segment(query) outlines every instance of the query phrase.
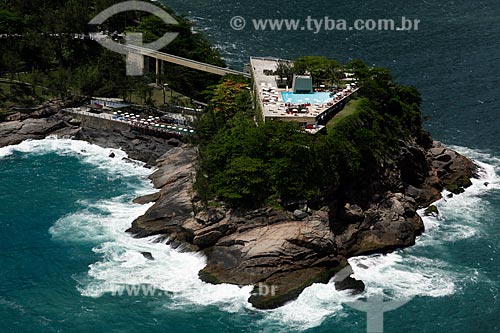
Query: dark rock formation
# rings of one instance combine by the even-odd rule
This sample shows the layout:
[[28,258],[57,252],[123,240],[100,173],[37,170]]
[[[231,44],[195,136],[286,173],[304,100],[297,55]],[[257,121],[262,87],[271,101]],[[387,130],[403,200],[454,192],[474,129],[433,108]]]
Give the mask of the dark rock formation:
[[294,218],[298,220],[302,220],[308,217],[308,214],[305,212],[301,210],[295,210],[293,214]]
[[63,133],[62,129],[66,127],[64,122],[61,118],[54,116],[47,119],[27,119],[23,121],[13,121],[0,123],[0,148],[9,145],[18,144],[27,139],[42,139],[51,134],[58,132]]
[[416,212],[416,204],[414,199],[399,193],[394,194],[388,191],[379,202],[371,204],[362,214],[362,219],[355,222],[339,219],[337,223],[341,222],[344,228],[338,231],[335,237],[340,249],[340,253],[348,257],[366,254],[391,252],[395,249],[414,245],[416,237],[422,233],[424,229],[423,222]]
[[425,216],[437,216],[439,215],[439,211],[437,207],[434,205],[430,205],[424,212]]
[[363,282],[355,279],[350,276],[349,276],[344,279],[335,283],[335,288],[340,291],[343,290],[350,290],[353,295],[359,294],[363,292],[365,288],[365,286]]
[[153,253],[147,252],[141,252],[141,253],[144,257],[145,258],[149,260],[155,260],[152,254]]
[[389,161],[384,161],[375,177],[360,177],[360,183],[337,193],[329,208],[316,211],[308,209],[289,212],[266,208],[250,211],[238,211],[222,207],[206,209],[198,205],[192,186],[196,153],[192,148],[181,147],[170,150],[158,160],[158,170],[150,177],[160,192],[147,198],[139,198],[139,202],[148,202],[157,198],[155,204],[142,216],[136,220],[128,231],[139,237],[154,235],[164,235],[171,245],[189,250],[203,252],[207,258],[207,265],[199,274],[202,280],[212,283],[230,283],[240,285],[254,285],[254,290],[249,300],[255,307],[265,309],[277,307],[297,297],[303,289],[315,282],[327,282],[334,277],[335,286],[340,290],[351,289],[355,293],[364,289],[364,283],[344,274],[347,265],[347,258],[363,254],[384,253],[413,245],[417,236],[424,232],[424,225],[416,210],[439,199],[444,188],[461,188],[467,186],[475,172],[475,165],[469,160],[431,140],[427,148],[414,143],[403,143],[402,154]]

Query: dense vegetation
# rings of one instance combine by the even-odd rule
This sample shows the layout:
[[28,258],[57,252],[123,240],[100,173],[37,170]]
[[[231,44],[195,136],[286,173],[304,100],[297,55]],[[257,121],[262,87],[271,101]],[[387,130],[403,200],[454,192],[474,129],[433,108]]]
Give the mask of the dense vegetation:
[[[14,99],[17,104],[33,104],[39,102],[45,96],[57,96],[66,97],[70,94],[93,95],[129,98],[132,91],[143,93],[147,96],[148,84],[155,81],[152,77],[135,78],[126,76],[124,56],[114,53],[87,39],[74,39],[74,33],[88,34],[93,27],[86,24],[97,14],[120,0],[52,0],[43,2],[30,0],[1,0],[0,5],[0,69],[4,81],[11,84],[8,90],[4,85],[0,85],[0,101]],[[131,31],[144,33],[144,43],[156,40],[166,32],[178,32],[179,36],[162,51],[196,60],[223,66],[219,53],[212,48],[208,40],[201,34],[193,33],[191,24],[187,19],[175,15],[171,9],[164,7],[180,24],[168,27],[158,17],[142,12],[128,12],[117,15],[109,19],[101,26],[93,29],[97,31],[122,32]],[[162,82],[166,82],[173,89],[194,98],[203,99],[203,92],[208,85],[215,84],[219,78],[215,76],[174,65],[165,64],[162,74]],[[32,83],[35,87],[28,88],[21,84],[14,84],[14,80]]]
[[318,86],[321,84],[332,86],[338,85],[343,77],[345,72],[344,66],[336,60],[332,60],[325,57],[317,56],[306,56],[297,59],[292,62],[281,60],[278,63],[277,69],[274,74],[283,80],[280,83],[281,86],[290,85],[292,84],[294,75],[300,75],[309,74],[313,76],[314,85]]
[[[269,122],[257,125],[252,112],[249,87],[231,77],[219,84],[212,97],[209,111],[202,119],[199,126],[202,142],[196,188],[202,199],[209,203],[213,200],[221,200],[235,207],[258,207],[266,204],[284,206],[303,199],[321,206],[332,192],[347,187],[362,175],[375,171],[382,159],[387,158],[398,150],[400,140],[414,135],[420,131],[420,98],[417,89],[396,84],[387,69],[369,68],[361,62],[356,61],[349,64],[346,69],[354,73],[362,87],[355,112],[328,128],[328,132],[314,136],[304,133],[294,122]],[[305,66],[310,66],[305,59]]]

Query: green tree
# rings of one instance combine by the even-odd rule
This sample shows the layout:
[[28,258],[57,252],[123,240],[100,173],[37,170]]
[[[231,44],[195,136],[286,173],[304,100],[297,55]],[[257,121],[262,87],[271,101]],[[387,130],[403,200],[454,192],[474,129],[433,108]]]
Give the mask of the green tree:
[[224,172],[219,174],[214,180],[219,188],[218,194],[227,202],[235,206],[252,207],[259,206],[267,196],[268,190],[267,180],[265,175],[265,164],[261,159],[253,158],[246,156],[241,156],[233,159],[229,162]]

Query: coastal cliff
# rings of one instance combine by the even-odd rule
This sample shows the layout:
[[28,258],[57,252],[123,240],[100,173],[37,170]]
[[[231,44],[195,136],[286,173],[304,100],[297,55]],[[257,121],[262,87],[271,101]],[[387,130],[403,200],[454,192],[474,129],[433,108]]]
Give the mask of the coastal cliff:
[[[212,283],[228,283],[240,285],[255,285],[254,292],[249,300],[255,307],[264,309],[277,307],[297,297],[304,288],[318,282],[326,283],[340,270],[348,266],[347,259],[354,256],[375,253],[385,253],[415,244],[416,237],[424,231],[424,225],[416,210],[424,207],[441,198],[441,192],[445,189],[455,193],[461,193],[476,173],[476,167],[472,161],[432,140],[426,135],[424,144],[402,142],[401,153],[386,164],[376,178],[367,178],[358,184],[352,184],[352,193],[340,195],[330,205],[319,210],[313,210],[305,205],[299,210],[292,212],[266,207],[254,210],[235,210],[222,206],[205,209],[201,206],[193,189],[196,155],[194,148],[185,146],[170,150],[158,162],[158,169],[150,178],[160,192],[135,200],[140,203],[156,202],[147,212],[136,220],[128,231],[138,237],[161,235],[166,237],[170,245],[191,251],[201,251],[207,256],[207,265],[200,273],[200,279]],[[337,288],[359,291],[364,287],[362,282],[348,278],[336,283]],[[273,286],[273,294],[262,294],[257,291],[261,285]],[[348,197],[355,201],[341,200]]]

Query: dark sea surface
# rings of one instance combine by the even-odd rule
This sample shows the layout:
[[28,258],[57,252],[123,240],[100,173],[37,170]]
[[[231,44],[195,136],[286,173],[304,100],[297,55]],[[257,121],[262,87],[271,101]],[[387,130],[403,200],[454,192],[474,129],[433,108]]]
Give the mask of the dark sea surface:
[[[500,146],[500,7],[493,1],[372,1],[323,1],[307,2],[258,0],[246,2],[168,0],[167,4],[195,21],[197,29],[208,34],[232,68],[241,69],[251,55],[290,58],[311,54],[328,56],[343,61],[360,58],[371,65],[389,67],[399,82],[416,86],[422,92],[424,116],[428,116],[425,126],[435,138],[476,160],[483,168],[480,179],[463,195],[438,202],[441,218],[424,218],[427,230],[414,247],[385,256],[374,256],[351,259],[356,277],[365,280],[367,291],[358,297],[385,295],[387,299],[407,299],[406,305],[385,314],[385,332],[500,332]],[[366,332],[366,315],[344,304],[357,298],[336,291],[332,284],[311,286],[293,303],[272,311],[255,311],[246,301],[251,289],[225,285],[213,286],[198,281],[197,272],[204,264],[204,257],[180,253],[152,239],[134,239],[122,232],[149,207],[129,204],[134,197],[153,191],[147,179],[150,170],[122,161],[123,153],[116,151],[117,159],[108,158],[110,150],[75,141],[47,139],[0,149],[0,332]],[[252,31],[251,19],[267,18],[304,19],[308,16],[351,20],[408,17],[422,20],[419,31],[407,32],[272,32]],[[156,288],[154,294],[133,296],[116,294],[125,284]],[[234,15],[247,19],[247,27],[241,31],[231,29],[229,22]],[[150,252],[156,260],[147,260],[140,252]]]

